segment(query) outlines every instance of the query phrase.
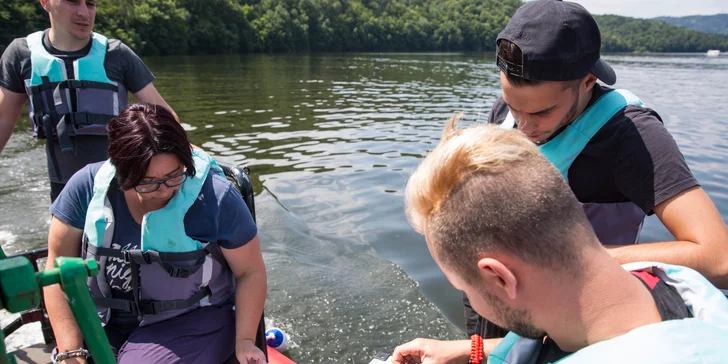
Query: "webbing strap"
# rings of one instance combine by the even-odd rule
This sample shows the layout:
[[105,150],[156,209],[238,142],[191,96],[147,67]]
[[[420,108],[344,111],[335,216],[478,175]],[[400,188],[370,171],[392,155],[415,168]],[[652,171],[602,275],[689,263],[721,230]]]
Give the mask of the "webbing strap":
[[118,311],[129,312],[138,316],[144,315],[157,314],[170,311],[181,310],[191,307],[197,304],[204,298],[211,295],[211,290],[207,285],[203,285],[194,295],[186,299],[155,301],[141,300],[137,303],[134,301],[122,299],[114,299],[94,297],[94,302],[98,308],[120,310]]

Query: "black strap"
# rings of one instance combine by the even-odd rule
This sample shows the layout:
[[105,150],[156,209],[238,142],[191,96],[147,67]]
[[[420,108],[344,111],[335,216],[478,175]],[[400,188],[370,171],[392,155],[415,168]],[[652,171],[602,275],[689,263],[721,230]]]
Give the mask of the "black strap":
[[58,87],[68,89],[92,89],[107,90],[115,92],[118,92],[118,85],[94,81],[78,80],[68,80],[60,83]]
[[136,314],[136,309],[134,301],[122,299],[112,299],[100,297],[93,297],[94,303],[98,308],[120,310],[118,311],[129,312]]
[[[171,277],[180,278],[186,278],[194,274],[201,268],[204,263],[205,257],[209,254],[225,268],[230,269],[220,251],[216,249],[209,243],[204,249],[187,252],[179,252],[167,253],[150,250],[144,252],[140,250],[120,250],[111,248],[97,247],[89,244],[88,251],[92,254],[98,256],[104,256],[116,258],[128,263],[133,263],[141,265],[146,265],[154,263],[160,264]],[[196,260],[196,262],[189,266],[181,267],[170,263]]]
[[187,299],[154,301],[147,301],[141,300],[138,302],[122,299],[114,299],[94,297],[94,302],[98,308],[112,309],[131,313],[137,315],[140,319],[141,315],[159,314],[165,312],[187,309],[197,304],[206,297],[211,295],[212,292],[208,285],[203,285],[196,293]]
[[78,126],[95,125],[106,125],[115,115],[102,114],[83,112],[74,112],[66,115],[74,125]]
[[211,295],[211,290],[208,285],[204,285],[193,295],[187,299],[156,301],[148,301],[140,303],[140,309],[144,315],[153,314],[158,314],[170,311],[182,310],[193,306],[197,304],[206,297]]
[[63,115],[60,119],[56,125],[56,131],[58,139],[59,144],[62,152],[67,153],[73,152],[74,148],[73,143],[70,137],[70,131],[71,127],[68,121],[68,115]]
[[140,312],[140,265],[132,261],[130,263],[131,267],[130,267],[132,275],[132,290],[134,302],[133,302],[137,312],[136,312],[138,320],[141,321],[142,319],[142,315]]
[[[53,139],[53,131],[58,120],[58,115],[55,106],[53,94],[51,89],[45,91],[46,100],[49,109],[49,113],[42,116],[42,118],[48,145],[47,146],[49,152],[49,156],[55,172],[58,179],[62,181],[62,177],[54,149],[52,145]],[[46,75],[41,78],[43,84],[50,84],[49,78]],[[44,111],[41,106],[41,114]]]
[[223,268],[224,269],[230,271],[229,265],[228,264],[221,251],[218,249],[212,244],[208,244],[205,248],[206,251],[208,251],[212,258],[216,260]]
[[140,250],[122,250],[111,248],[99,247],[89,244],[88,251],[92,254],[98,256],[105,256],[120,259],[127,263],[134,261],[139,264],[150,264],[154,262],[158,263],[173,262],[196,260],[203,258],[210,252],[206,249],[202,249],[188,252],[173,252],[171,253],[159,252],[151,250],[144,252]]
[[[222,266],[224,270],[230,271],[229,265],[220,251],[212,244],[208,244],[204,249],[195,252],[204,252],[203,256],[199,258],[195,264],[191,266],[183,267],[176,266],[166,263],[172,260],[166,260],[167,262],[162,261],[161,264],[171,277],[180,278],[186,278],[195,273],[203,266],[205,257],[209,253],[211,257],[217,261]],[[187,254],[185,253],[171,253],[174,254]],[[166,254],[164,253],[152,252],[159,254]]]
[[39,92],[44,92],[48,90],[55,90],[56,88],[73,90],[80,89],[97,89],[118,92],[118,85],[94,81],[78,80],[67,80],[65,81],[49,83],[44,83],[30,87],[30,91],[33,93]]
[[[36,128],[37,136],[40,139],[45,139],[49,133],[45,130],[45,126],[43,120],[44,112],[42,98],[42,94],[32,94],[29,101],[32,105],[33,111],[33,116],[32,120]],[[50,135],[52,136],[52,131],[50,131]]]

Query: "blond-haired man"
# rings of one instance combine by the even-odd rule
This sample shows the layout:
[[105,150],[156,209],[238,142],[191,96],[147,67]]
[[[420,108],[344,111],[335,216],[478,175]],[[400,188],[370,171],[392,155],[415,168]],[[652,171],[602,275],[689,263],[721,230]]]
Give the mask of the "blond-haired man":
[[[451,283],[466,294],[475,310],[482,316],[511,331],[487,358],[488,364],[553,363],[646,363],[723,362],[728,355],[728,299],[701,275],[691,269],[659,263],[634,263],[622,267],[601,244],[581,206],[561,174],[521,132],[487,125],[455,130],[455,118],[449,122],[439,145],[425,159],[409,181],[406,190],[406,212],[412,226],[425,236],[430,252]],[[398,347],[394,354],[393,363],[436,363],[439,352]],[[478,335],[473,335],[471,362],[486,362],[477,356],[483,342]]]

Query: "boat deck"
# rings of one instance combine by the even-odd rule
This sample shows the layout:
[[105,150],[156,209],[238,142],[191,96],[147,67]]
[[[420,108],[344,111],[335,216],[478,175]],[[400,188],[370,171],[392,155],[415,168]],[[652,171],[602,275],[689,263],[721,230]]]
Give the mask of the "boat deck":
[[53,345],[37,344],[17,350],[12,353],[15,357],[18,364],[47,364],[51,363],[50,356],[51,358],[51,353],[54,347]]

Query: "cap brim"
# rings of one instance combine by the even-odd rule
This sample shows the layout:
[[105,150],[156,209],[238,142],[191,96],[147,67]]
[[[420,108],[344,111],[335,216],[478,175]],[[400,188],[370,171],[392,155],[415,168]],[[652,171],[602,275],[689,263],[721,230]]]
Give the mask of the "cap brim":
[[592,73],[600,80],[608,85],[614,85],[616,82],[616,74],[612,68],[612,67],[607,64],[604,60],[600,58],[595,64],[592,69]]

